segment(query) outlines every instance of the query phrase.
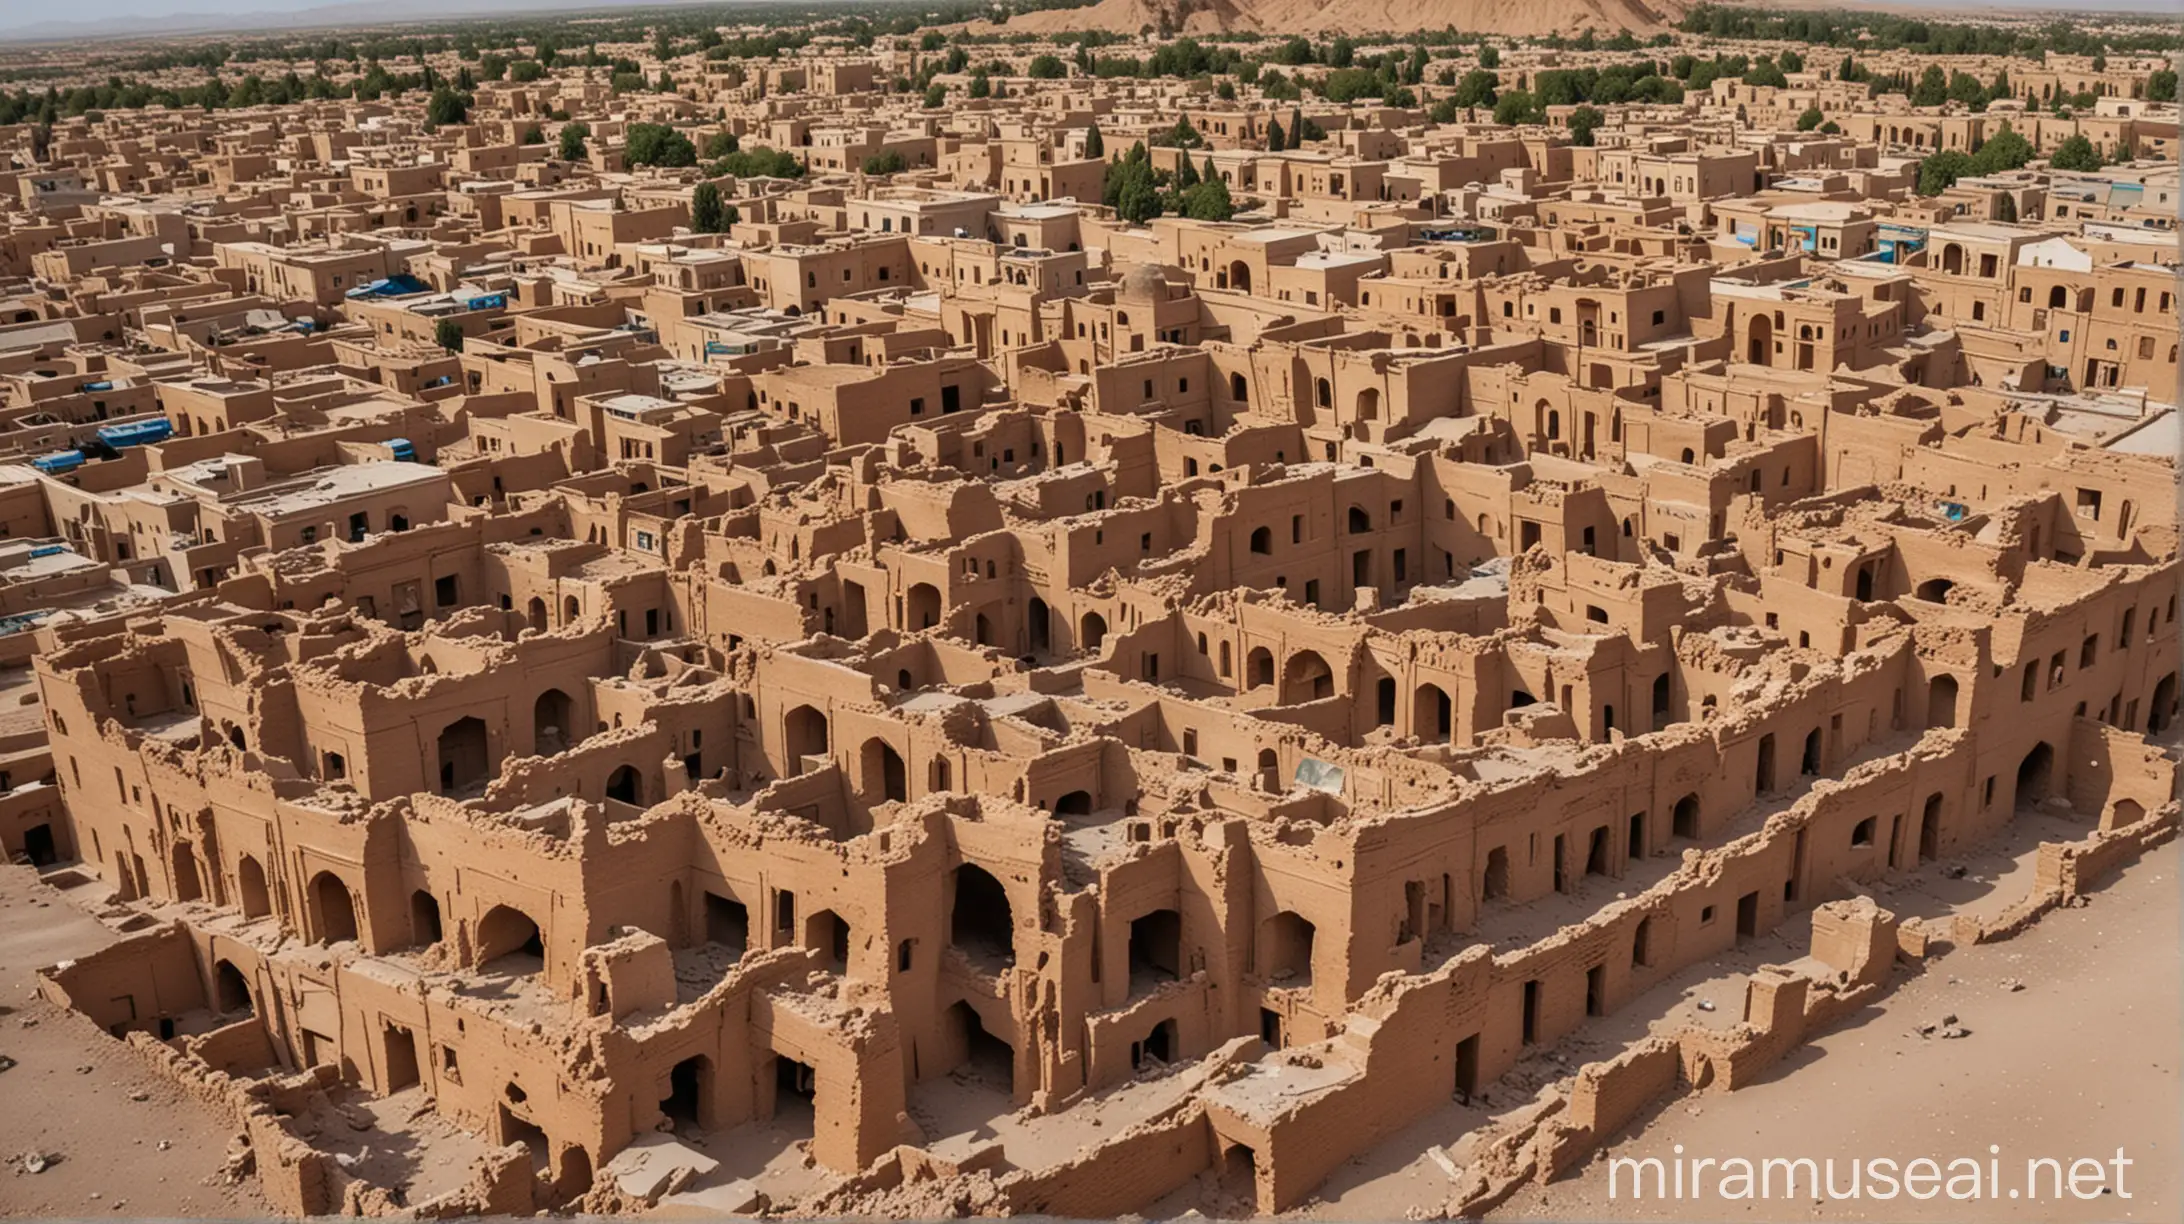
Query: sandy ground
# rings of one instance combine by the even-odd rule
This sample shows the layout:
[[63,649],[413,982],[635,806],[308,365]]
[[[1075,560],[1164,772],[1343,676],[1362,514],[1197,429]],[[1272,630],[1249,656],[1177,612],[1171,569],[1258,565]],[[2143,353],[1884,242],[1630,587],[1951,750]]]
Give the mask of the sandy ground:
[[[1734,1093],[1679,1101],[1610,1142],[1612,1156],[1673,1158],[1678,1143],[1687,1159],[1836,1158],[1839,1188],[1850,1187],[1849,1160],[1975,1157],[1999,1162],[1999,1196],[1975,1201],[1909,1198],[1813,1201],[1778,1197],[1765,1201],[1640,1202],[1608,1196],[1607,1166],[1598,1161],[1548,1187],[1525,1190],[1495,1214],[1504,1218],[1587,1220],[2176,1220],[2184,1209],[2179,1064],[2184,1052],[2184,1009],[2180,1009],[2180,850],[2174,841],[2125,869],[2080,909],[2053,911],[2016,940],[1953,951],[1919,970],[1900,969],[1895,989],[1876,1006],[1821,1036],[1756,1085]],[[2027,1158],[2057,1157],[2066,1169],[2080,1156],[2111,1162],[2119,1146],[2133,1163],[2123,1169],[2122,1194],[2056,1200],[2043,1173],[2040,1200],[2008,1195],[2023,1186]],[[1915,1024],[1954,1012],[1970,1036],[1937,1042],[1910,1034]]]
[[[113,941],[115,934],[22,867],[0,865],[0,1011],[0,1052],[18,1064],[0,1074],[0,1210],[0,1217],[268,1216],[254,1183],[230,1186],[220,1174],[234,1128],[216,1113],[150,1071],[89,1021],[40,1001],[34,994],[35,968],[89,952]],[[32,1151],[61,1158],[40,1174],[25,1173],[20,1158]]]

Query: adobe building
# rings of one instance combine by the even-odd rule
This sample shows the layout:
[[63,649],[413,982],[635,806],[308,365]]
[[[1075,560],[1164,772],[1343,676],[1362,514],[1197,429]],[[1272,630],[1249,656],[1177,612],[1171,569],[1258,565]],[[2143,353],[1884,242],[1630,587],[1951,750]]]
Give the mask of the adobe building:
[[[1813,72],[1638,101],[1509,125],[1456,98],[1478,46],[1424,47],[1413,102],[1296,103],[1230,72],[1222,95],[1093,67],[1031,28],[957,74],[937,55],[821,35],[747,63],[721,40],[601,45],[672,88],[612,90],[570,57],[470,89],[463,120],[429,124],[421,91],[206,110],[120,105],[0,130],[0,694],[0,846],[115,928],[111,945],[42,970],[40,986],[235,1122],[267,1200],[287,1214],[1272,1214],[1309,1204],[1342,1166],[1427,1118],[1461,1116],[1445,1143],[1483,1154],[1429,1211],[1470,1215],[1578,1160],[1649,1101],[1738,1087],[1890,984],[1887,965],[2028,923],[2174,831],[2179,662],[2177,280],[2172,165],[2061,171],[2047,158],[2076,134],[2120,154],[2175,140],[2153,56],[2018,67],[1995,110],[1918,106]],[[1558,1043],[1653,1014],[1678,974],[1810,928],[1812,956],[1751,969],[1742,1026],[1668,1032],[1566,1068]],[[1994,904],[1913,919],[1869,895],[2002,847],[2030,866]],[[453,1180],[366,1170],[313,1116],[370,1104],[378,1142],[433,1144]],[[1920,197],[1918,157],[1992,142],[2011,114],[2038,156]],[[1559,1104],[1518,1129],[1472,1110],[1550,1085]],[[700,165],[638,165],[643,122],[688,139]],[[1505,89],[1558,69],[1509,39]],[[452,47],[388,72],[477,73]],[[2031,115],[2059,90],[2100,104]]]

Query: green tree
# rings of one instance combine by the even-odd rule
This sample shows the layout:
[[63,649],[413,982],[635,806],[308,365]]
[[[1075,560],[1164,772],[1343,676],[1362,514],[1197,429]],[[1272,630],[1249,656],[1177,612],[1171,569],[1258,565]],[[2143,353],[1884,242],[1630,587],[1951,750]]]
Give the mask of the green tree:
[[1997,133],[1984,142],[1971,159],[1971,173],[1978,175],[1993,174],[2022,167],[2031,159],[2036,151],[2028,140],[2005,123]]
[[1084,153],[1087,158],[1104,158],[1105,154],[1103,137],[1096,122],[1088,127],[1084,145]]
[[1497,98],[1498,77],[1494,72],[1483,70],[1471,70],[1457,84],[1453,98],[1457,107],[1468,108],[1494,104]]
[[692,141],[685,135],[666,125],[650,123],[633,123],[627,128],[624,158],[631,166],[648,165],[664,167],[684,167],[697,165],[697,151]]
[[2177,101],[2178,72],[2173,69],[2164,68],[2152,72],[2147,81],[2146,96],[2149,101]]
[[570,122],[561,127],[558,138],[558,154],[561,161],[583,161],[587,155],[586,142],[591,133],[587,124],[580,122]]
[[1133,224],[1141,224],[1159,215],[1162,209],[1159,177],[1152,167],[1145,143],[1136,144],[1119,160],[1108,165],[1103,191],[1103,202],[1114,208],[1120,217]]
[[1959,151],[1946,149],[1928,157],[1920,164],[1917,191],[1922,196],[1938,196],[1956,183],[1961,177],[1972,172],[1971,157]]
[[1118,195],[1116,208],[1119,215],[1131,224],[1142,224],[1160,215],[1162,208],[1158,191],[1149,172],[1129,175]]
[[1482,44],[1478,54],[1478,61],[1482,69],[1490,70],[1498,68],[1501,58],[1497,47],[1491,44]]
[[1456,121],[1458,108],[1453,98],[1444,97],[1436,101],[1429,112],[1429,119],[1436,124],[1450,124]]
[[1235,210],[1232,198],[1227,185],[1218,177],[1209,175],[1186,195],[1181,210],[1183,216],[1206,221],[1227,221],[1233,217]]
[[535,60],[522,60],[510,64],[508,68],[509,79],[516,83],[528,83],[543,79],[548,74],[545,65]]
[[718,160],[738,151],[740,146],[739,138],[732,132],[720,131],[714,133],[707,139],[702,156],[707,160]]
[[1742,77],[1743,84],[1781,88],[1786,87],[1788,83],[1782,69],[1769,59],[1761,58]]
[[1026,74],[1033,79],[1061,79],[1067,75],[1067,69],[1059,58],[1051,54],[1041,54],[1030,61]]
[[461,322],[451,318],[443,318],[436,323],[434,333],[436,342],[446,351],[459,354],[463,351],[465,338]]
[[861,164],[861,171],[867,175],[878,176],[895,174],[907,169],[907,164],[900,152],[889,150],[864,158]]
[[1799,117],[1797,121],[1797,128],[1801,131],[1812,131],[1818,128],[1825,120],[1825,115],[1815,106],[1806,109]]
[[451,89],[443,86],[433,92],[427,103],[426,112],[427,122],[434,127],[461,124],[467,120],[468,110],[468,99]]
[[1268,125],[1266,144],[1266,150],[1271,153],[1283,152],[1286,148],[1285,141],[1285,134],[1279,122],[1270,118]]
[[945,106],[947,87],[937,82],[927,86],[923,94],[922,104],[925,109],[939,109]]
[[1513,126],[1544,122],[1544,116],[1533,97],[1528,91],[1514,90],[1499,97],[1494,106],[1494,123],[1506,126]]
[[1948,79],[1943,69],[1938,65],[1929,64],[1925,69],[1917,85],[1909,96],[1913,106],[1939,106],[1948,99]]
[[1604,120],[1603,113],[1590,105],[1579,105],[1570,114],[1566,122],[1576,146],[1589,147],[1594,146],[1594,133]]
[[725,228],[723,199],[717,185],[708,182],[699,184],[692,194],[692,228],[695,232],[710,234],[724,232]]
[[992,84],[987,73],[982,69],[972,75],[968,90],[968,96],[974,99],[982,99],[990,97],[992,93]]
[[541,145],[545,143],[545,136],[539,124],[532,123],[524,129],[520,142],[525,145]]
[[709,173],[740,178],[770,177],[775,178],[800,178],[806,173],[807,167],[790,152],[761,147],[753,147],[732,153],[720,159],[709,168]]
[[2100,170],[2104,163],[2101,153],[2084,134],[2073,134],[2061,143],[2049,160],[2051,168],[2065,171],[2088,172]]
[[1804,71],[1805,65],[1801,55],[1794,50],[1785,50],[1776,58],[1779,69],[1784,73],[1798,73]]

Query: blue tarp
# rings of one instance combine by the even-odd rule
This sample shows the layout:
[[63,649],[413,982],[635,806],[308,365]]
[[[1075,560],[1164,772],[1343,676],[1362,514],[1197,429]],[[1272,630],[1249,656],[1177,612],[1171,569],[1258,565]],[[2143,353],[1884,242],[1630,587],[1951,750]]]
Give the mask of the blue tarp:
[[148,420],[105,426],[96,431],[98,438],[108,445],[117,448],[156,443],[167,439],[172,433],[172,426],[170,421],[163,417]]
[[428,286],[411,276],[405,274],[373,281],[349,290],[344,296],[350,299],[359,299],[384,296],[396,296],[430,291]]
[[49,475],[67,472],[81,466],[85,460],[84,454],[79,450],[67,450],[36,458],[32,464],[34,468]]

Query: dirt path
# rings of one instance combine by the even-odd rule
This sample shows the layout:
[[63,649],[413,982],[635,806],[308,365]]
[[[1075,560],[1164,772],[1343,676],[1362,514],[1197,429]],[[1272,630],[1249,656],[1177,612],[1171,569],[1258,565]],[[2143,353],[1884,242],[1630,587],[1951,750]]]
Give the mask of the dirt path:
[[[164,1216],[264,1217],[270,1213],[253,1183],[233,1187],[220,1175],[233,1127],[215,1112],[150,1072],[121,1046],[82,1017],[51,1006],[34,995],[36,968],[87,953],[113,941],[115,934],[22,867],[0,866],[0,1009],[0,1052],[18,1064],[0,1074],[0,1210],[0,1217]],[[20,1157],[32,1151],[61,1158],[40,1174],[25,1173]]]
[[[1822,1036],[1748,1090],[1681,1101],[1606,1145],[1613,1157],[1672,1159],[1679,1143],[1685,1160],[1780,1157],[1838,1161],[1838,1185],[1848,1189],[1850,1159],[1976,1156],[1984,1164],[1999,1145],[2000,1198],[1953,1202],[1945,1192],[1930,1199],[1783,1200],[1756,1201],[1640,1201],[1608,1195],[1608,1165],[1598,1161],[1546,1188],[1526,1189],[1496,1213],[1497,1217],[1584,1220],[2176,1220],[2184,1209],[2178,1067],[2184,1056],[2184,1009],[2180,1009],[2180,848],[2174,841],[2125,869],[2083,908],[2053,911],[2016,940],[1957,950],[1916,971],[1904,970],[1881,1004]],[[2120,1146],[2134,1163],[2122,1170],[2128,1197],[2009,1199],[2031,1157],[2111,1160]],[[1939,1042],[1910,1035],[1914,1024],[1954,1012],[1971,1035]]]

